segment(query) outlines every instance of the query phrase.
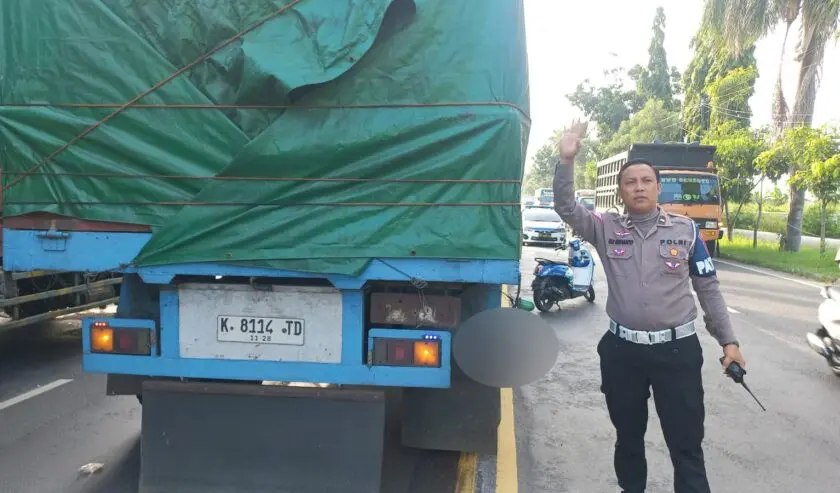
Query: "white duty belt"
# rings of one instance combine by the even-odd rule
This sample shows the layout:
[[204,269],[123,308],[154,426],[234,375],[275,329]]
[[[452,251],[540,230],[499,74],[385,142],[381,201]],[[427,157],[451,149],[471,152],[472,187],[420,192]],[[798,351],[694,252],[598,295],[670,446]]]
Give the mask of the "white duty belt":
[[649,345],[664,343],[683,338],[688,337],[696,333],[695,325],[694,321],[669,329],[654,331],[644,331],[634,330],[619,324],[611,319],[610,321],[609,330],[621,339],[638,344]]

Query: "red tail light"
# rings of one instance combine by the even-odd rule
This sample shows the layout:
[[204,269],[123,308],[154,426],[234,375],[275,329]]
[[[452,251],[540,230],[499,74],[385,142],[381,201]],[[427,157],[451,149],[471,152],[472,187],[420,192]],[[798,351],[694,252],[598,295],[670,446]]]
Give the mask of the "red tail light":
[[373,359],[372,363],[376,365],[391,366],[404,366],[441,367],[441,342],[437,339],[416,340],[408,339],[374,338]]
[[131,329],[110,327],[108,323],[99,321],[92,324],[90,329],[91,335],[91,351],[95,353],[104,353],[130,355],[151,355],[151,332],[147,329]]

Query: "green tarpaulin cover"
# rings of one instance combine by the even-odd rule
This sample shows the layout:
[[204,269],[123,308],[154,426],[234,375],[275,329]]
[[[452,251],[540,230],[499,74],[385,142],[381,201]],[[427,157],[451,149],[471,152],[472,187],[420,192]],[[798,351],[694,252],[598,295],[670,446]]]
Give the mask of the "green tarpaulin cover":
[[[522,0],[209,0],[31,0],[0,2],[0,158],[4,172],[6,217],[44,211],[83,219],[151,225],[153,236],[134,262],[141,266],[191,262],[240,262],[309,272],[355,274],[373,258],[519,259],[520,244],[520,186],[529,130],[527,65]],[[219,45],[268,16],[269,20],[146,96],[44,164],[42,160],[90,126]]]

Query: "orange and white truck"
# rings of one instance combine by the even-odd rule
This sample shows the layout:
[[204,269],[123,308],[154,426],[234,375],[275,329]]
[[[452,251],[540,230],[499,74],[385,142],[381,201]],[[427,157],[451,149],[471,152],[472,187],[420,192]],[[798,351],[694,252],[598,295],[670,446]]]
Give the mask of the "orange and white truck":
[[673,143],[631,144],[630,150],[612,156],[597,163],[596,190],[595,206],[597,211],[617,210],[622,211],[624,206],[618,193],[618,172],[624,163],[632,159],[646,159],[659,170],[661,183],[659,202],[662,207],[669,212],[689,217],[697,223],[703,239],[712,255],[717,255],[718,242],[722,236],[721,222],[722,206],[719,179],[715,170],[713,161],[716,148],[708,145]]

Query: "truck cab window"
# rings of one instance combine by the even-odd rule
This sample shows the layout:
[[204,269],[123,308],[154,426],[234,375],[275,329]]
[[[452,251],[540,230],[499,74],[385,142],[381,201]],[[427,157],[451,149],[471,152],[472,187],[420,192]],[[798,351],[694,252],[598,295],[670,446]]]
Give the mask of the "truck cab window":
[[719,204],[720,200],[719,185],[716,177],[706,176],[676,175],[668,175],[661,178],[661,189],[659,199],[660,203],[699,204]]

